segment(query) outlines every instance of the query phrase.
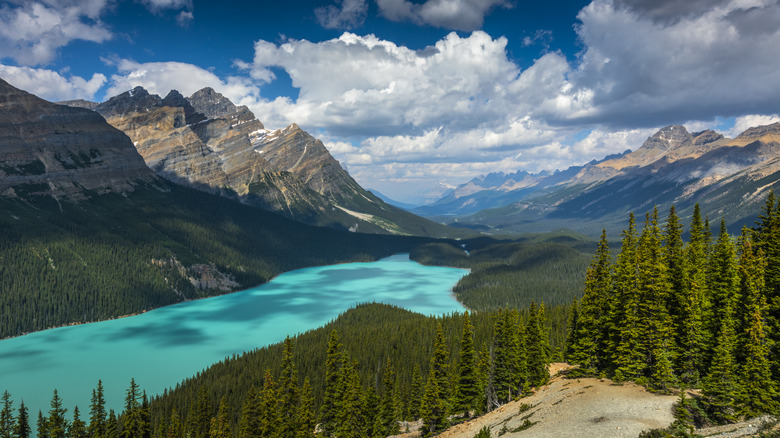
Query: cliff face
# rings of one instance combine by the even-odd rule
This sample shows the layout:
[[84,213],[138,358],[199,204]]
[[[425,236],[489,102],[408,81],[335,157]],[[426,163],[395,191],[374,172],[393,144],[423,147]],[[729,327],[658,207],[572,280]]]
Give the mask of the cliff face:
[[164,98],[150,94],[140,86],[110,99],[95,108],[108,122],[128,135],[150,168],[159,175],[174,182],[235,199],[273,211],[303,222],[357,231],[410,234],[445,234],[442,227],[386,204],[362,188],[332,156],[323,144],[294,124],[276,131],[267,130],[247,107],[234,105],[231,101],[210,88],[205,88],[186,98],[174,90]]
[[41,196],[67,197],[75,200],[89,198],[95,194],[131,192],[136,185],[156,179],[125,134],[111,126],[101,117],[89,109],[69,107],[48,102],[24,91],[17,89],[0,79],[0,195],[14,197]]

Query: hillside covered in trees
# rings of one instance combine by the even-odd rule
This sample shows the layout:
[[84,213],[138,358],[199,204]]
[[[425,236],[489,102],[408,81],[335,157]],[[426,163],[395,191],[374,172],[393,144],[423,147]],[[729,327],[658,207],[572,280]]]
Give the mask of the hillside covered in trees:
[[672,207],[664,224],[660,224],[657,209],[646,215],[642,230],[638,233],[633,214],[623,235],[621,251],[614,262],[603,234],[594,259],[587,271],[584,294],[570,314],[566,360],[580,365],[580,374],[606,376],[616,381],[632,380],[662,392],[675,388],[700,388],[701,394],[690,409],[697,424],[731,422],[741,417],[753,417],[763,413],[778,413],[780,398],[777,385],[780,378],[778,355],[780,336],[780,206],[770,194],[755,229],[745,228],[736,240],[728,234],[723,220],[718,235],[710,235],[708,220],[703,218],[697,205],[690,225],[688,242],[683,242],[683,227]]

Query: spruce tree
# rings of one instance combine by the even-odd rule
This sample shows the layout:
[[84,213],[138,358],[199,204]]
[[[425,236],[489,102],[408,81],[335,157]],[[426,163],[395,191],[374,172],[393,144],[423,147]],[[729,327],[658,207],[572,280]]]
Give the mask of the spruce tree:
[[299,429],[297,434],[297,438],[314,438],[315,436],[316,419],[314,407],[314,399],[312,393],[312,389],[308,375],[304,380],[304,382],[300,396],[300,404],[298,414]]
[[468,311],[464,315],[463,333],[461,338],[460,355],[458,366],[459,374],[458,372],[457,391],[453,408],[455,412],[463,412],[462,416],[466,418],[470,416],[470,410],[474,408],[478,394],[478,384],[477,380],[473,333],[474,328],[471,324]]
[[169,423],[168,428],[167,438],[184,438],[184,430],[183,430],[181,418],[175,406],[172,410]]
[[109,409],[108,416],[106,422],[106,438],[119,438],[119,427],[117,418],[113,409]]
[[[141,430],[140,405],[138,401],[139,395],[139,389],[133,378],[131,379],[130,386],[126,391],[125,404],[125,408],[122,417],[122,423],[121,434],[122,438],[132,438],[141,437]],[[196,435],[197,438],[204,438],[200,435]]]
[[14,420],[13,409],[13,402],[10,395],[6,389],[2,396],[2,407],[0,410],[0,438],[11,438],[13,433]]
[[63,408],[61,399],[58,394],[57,390],[55,388],[50,405],[49,415],[46,421],[47,438],[66,438],[69,425],[65,416],[67,409]]
[[280,421],[279,436],[283,438],[294,438],[298,426],[296,414],[298,410],[299,398],[297,376],[294,360],[292,339],[288,336],[285,340],[283,357],[278,398],[280,409],[279,413],[280,417]]
[[448,355],[441,324],[438,324],[437,329],[436,341],[433,354],[430,363],[429,373],[421,408],[421,413],[423,421],[423,426],[421,430],[423,436],[427,437],[432,435],[446,427],[449,413],[448,396]]
[[357,438],[365,435],[365,430],[369,425],[364,424],[362,416],[363,404],[363,393],[359,375],[357,371],[357,362],[352,360],[346,352],[344,352],[340,383],[341,387],[340,392],[342,396],[338,407],[337,428],[335,435],[341,438]]
[[547,329],[543,303],[538,306],[532,301],[529,311],[529,316],[526,327],[527,341],[528,365],[528,380],[530,385],[537,387],[546,384],[549,380],[550,351],[548,341],[549,335]]
[[331,436],[335,429],[335,422],[337,415],[337,409],[340,396],[338,392],[340,385],[340,372],[342,364],[341,357],[341,344],[339,343],[337,330],[333,330],[330,335],[326,354],[325,375],[325,386],[320,413],[319,420],[323,435],[327,436]]
[[90,407],[90,422],[88,428],[88,432],[91,438],[104,438],[106,433],[106,417],[105,402],[103,390],[102,381],[99,380],[96,388],[92,391],[92,395]]
[[425,389],[421,375],[420,369],[418,364],[415,364],[413,369],[411,385],[409,397],[409,419],[413,421],[420,418],[420,406],[423,395]]
[[255,429],[251,432],[258,437],[275,437],[279,433],[280,427],[280,416],[279,409],[284,409],[284,405],[278,403],[278,396],[276,384],[269,369],[265,369],[262,392],[255,396],[249,409],[248,415],[255,417],[249,421],[249,426]]
[[681,341],[683,337],[683,321],[686,316],[686,302],[689,294],[688,290],[689,282],[687,278],[688,269],[682,236],[683,228],[674,206],[671,206],[664,230],[663,240],[664,244],[662,257],[665,265],[669,284],[669,292],[666,302],[666,306],[675,330],[673,334],[673,339],[668,341],[675,357],[679,357]]
[[29,417],[28,410],[23,401],[21,401],[13,432],[15,438],[30,438],[32,434],[31,429],[29,425]]
[[614,291],[614,298],[610,307],[609,327],[610,337],[610,349],[613,353],[612,362],[615,369],[614,375],[616,380],[634,380],[641,376],[644,366],[641,344],[643,337],[639,309],[639,291],[637,285],[637,240],[635,218],[632,212],[629,217],[628,228],[622,232],[622,240],[621,251],[617,258],[613,283]]
[[230,425],[230,416],[227,404],[226,398],[223,396],[218,407],[217,416],[211,420],[209,434],[209,438],[232,438],[233,434]]
[[75,406],[73,412],[73,418],[71,423],[68,434],[69,438],[87,438],[87,431],[85,422],[80,419],[80,415],[79,411],[78,406]]
[[37,428],[37,438],[49,438],[47,417],[43,416],[43,413],[39,410],[37,422],[36,424]]
[[686,270],[684,294],[680,302],[680,314],[677,331],[679,349],[676,363],[677,373],[681,381],[690,386],[698,386],[701,376],[700,369],[702,365],[706,348],[708,342],[704,324],[705,315],[709,312],[709,301],[705,300],[707,288],[707,251],[699,204],[697,203],[694,208],[690,229],[690,241],[685,248]]
[[395,382],[396,378],[389,356],[386,361],[383,379],[383,394],[380,401],[377,418],[378,424],[376,428],[378,433],[382,436],[396,435],[399,431],[398,423],[396,417]]
[[577,347],[579,340],[577,336],[579,324],[579,302],[576,297],[569,308],[566,329],[566,340],[563,352],[563,358],[565,362],[574,363],[575,357],[572,355],[576,355]]
[[765,413],[774,413],[778,412],[777,391],[777,383],[772,379],[765,316],[767,307],[764,292],[764,275],[766,264],[764,260],[753,253],[752,244],[745,228],[741,240],[741,254],[739,266],[741,305],[741,334],[738,341],[740,355],[740,392],[738,397],[739,413],[750,418]]
[[[249,389],[243,402],[239,424],[239,429],[238,438],[256,438],[260,436],[261,427],[260,424],[261,411],[260,402],[256,389],[253,384]],[[270,371],[266,369],[266,376],[270,377]],[[275,413],[276,402],[274,398],[273,409]],[[171,426],[173,426],[173,417],[171,421]]]
[[609,360],[608,349],[608,334],[607,314],[611,300],[612,279],[611,268],[611,257],[606,236],[606,231],[604,228],[594,258],[586,272],[585,287],[579,310],[577,325],[577,332],[574,336],[575,342],[572,341],[570,357],[572,363],[579,364],[581,372],[588,374],[594,374],[599,370],[607,368]]
[[710,369],[702,384],[702,394],[710,412],[710,418],[719,423],[736,422],[736,399],[740,391],[737,378],[734,357],[735,337],[733,320],[729,319],[722,321],[722,327],[718,332],[718,341],[715,347]]
[[[207,387],[202,384],[199,389],[197,399],[190,413],[188,420],[188,428],[192,438],[207,438],[211,426],[212,404]],[[140,431],[142,427],[140,416],[140,406],[136,403],[137,407],[135,417],[138,424],[136,427]]]

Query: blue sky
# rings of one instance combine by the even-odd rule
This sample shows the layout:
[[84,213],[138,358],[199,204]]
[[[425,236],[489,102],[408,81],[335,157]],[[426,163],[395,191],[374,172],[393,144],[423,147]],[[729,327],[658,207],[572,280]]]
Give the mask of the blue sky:
[[447,187],[493,171],[537,171],[568,167],[638,146],[657,129],[668,124],[685,124],[690,131],[712,128],[733,136],[746,127],[778,121],[780,94],[780,2],[776,0],[608,0],[543,2],[526,0],[316,0],[297,2],[164,0],[43,0],[0,2],[0,78],[49,100],[79,98],[100,101],[138,85],[162,96],[174,88],[186,95],[209,85],[239,104],[247,105],[270,130],[296,123],[320,139],[364,187],[375,188],[398,200],[421,203]]

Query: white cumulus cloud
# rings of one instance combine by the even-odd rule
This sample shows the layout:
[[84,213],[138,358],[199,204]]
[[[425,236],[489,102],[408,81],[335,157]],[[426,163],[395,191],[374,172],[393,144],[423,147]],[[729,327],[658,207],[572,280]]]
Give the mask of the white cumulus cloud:
[[107,81],[106,77],[102,74],[96,73],[89,80],[78,76],[63,76],[59,73],[51,70],[26,67],[9,66],[0,64],[0,77],[12,85],[50,101],[57,101],[79,99],[94,100],[95,94]]
[[4,3],[0,8],[0,59],[9,58],[22,65],[47,65],[57,56],[58,49],[75,40],[82,40],[101,43],[111,38],[113,33],[99,20],[107,5],[107,0],[74,1],[60,0],[26,2],[19,4]]

